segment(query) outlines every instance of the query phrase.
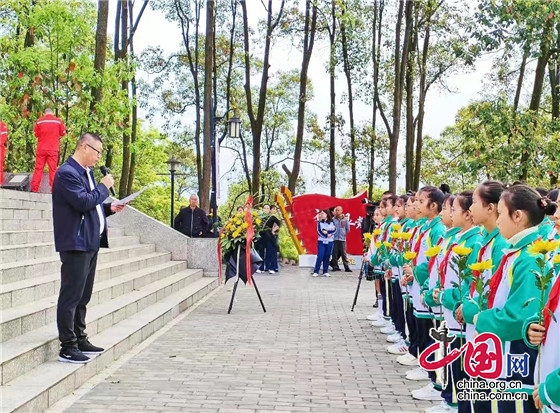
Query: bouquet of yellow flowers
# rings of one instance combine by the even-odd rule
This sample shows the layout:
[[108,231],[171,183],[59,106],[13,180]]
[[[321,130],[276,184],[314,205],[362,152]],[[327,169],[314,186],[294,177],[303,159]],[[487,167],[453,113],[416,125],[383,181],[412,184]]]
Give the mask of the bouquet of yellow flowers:
[[219,239],[221,246],[221,251],[224,256],[229,253],[237,250],[238,246],[242,245],[246,246],[247,232],[248,230],[254,234],[253,242],[257,240],[264,224],[263,220],[258,211],[252,210],[250,213],[252,222],[247,222],[246,217],[246,211],[238,212],[228,219],[222,228]]
[[[263,213],[252,209],[252,201],[250,198],[245,206],[243,211],[236,213],[226,221],[220,233],[219,240],[219,249],[220,263],[223,258],[226,262],[226,282],[231,278],[238,276],[243,281],[250,284],[251,275],[255,273],[258,269],[263,260],[254,249],[254,242],[259,239],[260,233],[263,229],[266,219]],[[242,263],[242,257],[246,263]]]
[[363,237],[364,243],[364,249],[366,252],[369,248],[373,237],[373,234],[371,233],[364,233]]

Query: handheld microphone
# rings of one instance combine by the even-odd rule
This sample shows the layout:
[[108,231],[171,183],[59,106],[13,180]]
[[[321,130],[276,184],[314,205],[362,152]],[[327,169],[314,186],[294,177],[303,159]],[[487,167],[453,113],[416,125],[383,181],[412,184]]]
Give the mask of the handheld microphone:
[[[108,168],[106,166],[102,165],[101,167],[100,165],[100,170],[103,176],[105,176],[109,174],[110,172]],[[116,196],[116,194],[114,188],[111,186],[109,189],[112,196]]]

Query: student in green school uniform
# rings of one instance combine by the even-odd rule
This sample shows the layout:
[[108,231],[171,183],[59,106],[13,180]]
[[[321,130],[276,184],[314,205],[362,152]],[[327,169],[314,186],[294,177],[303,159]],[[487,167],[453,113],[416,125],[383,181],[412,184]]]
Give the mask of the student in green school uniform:
[[[440,276],[439,267],[449,248],[455,240],[455,235],[460,232],[460,227],[454,227],[451,218],[451,209],[456,196],[451,194],[446,194],[442,207],[441,220],[447,229],[438,244],[439,252],[430,258],[428,263],[429,273],[429,279],[426,280],[421,291],[421,299],[422,303],[431,309],[430,313],[433,317],[434,327],[438,327],[443,317],[443,311],[442,306],[433,301],[433,290],[439,286],[439,280]],[[420,366],[418,368],[407,372],[406,379],[413,380],[429,377],[430,383],[423,387],[412,391],[412,397],[419,400],[438,401],[442,401],[442,404],[429,408],[424,412],[436,411],[443,408],[447,408],[444,400],[452,398],[448,391],[443,389],[438,379],[435,372],[431,371],[427,373]],[[433,344],[433,339],[430,338],[429,345]]]
[[[488,299],[488,308],[474,315],[473,322],[477,333],[489,332],[498,336],[502,342],[504,358],[502,374],[498,380],[513,381],[522,381],[522,391],[528,394],[528,401],[498,401],[492,405],[500,413],[534,413],[538,411],[533,400],[534,376],[537,351],[526,344],[523,329],[525,321],[539,311],[539,300],[531,299],[541,295],[537,287],[534,273],[539,271],[537,256],[529,253],[529,247],[540,238],[539,226],[550,209],[542,203],[540,194],[527,185],[519,184],[510,187],[503,192],[498,203],[498,214],[497,225],[501,235],[506,239],[509,245],[504,253],[497,270],[491,280]],[[528,376],[516,370],[508,378],[506,354],[521,354],[528,353]],[[551,287],[544,292],[547,299]]]
[[524,326],[522,331],[527,333],[526,343],[531,347],[541,346],[541,359],[540,363],[541,367],[541,377],[538,377],[538,370],[535,371],[533,397],[535,403],[535,407],[546,413],[560,413],[560,325],[558,321],[560,317],[560,276],[557,276],[550,293],[545,309],[543,325],[537,323],[538,319],[538,315],[533,316]]
[[426,349],[430,340],[429,335],[430,328],[433,326],[429,309],[422,304],[420,295],[423,284],[429,278],[427,251],[430,247],[437,245],[445,230],[440,215],[445,194],[439,189],[432,186],[427,186],[420,189],[415,200],[415,205],[420,217],[426,218],[426,222],[419,231],[413,245],[413,251],[417,253],[411,265],[406,264],[403,266],[404,280],[408,285],[408,290],[413,302],[413,312],[416,324],[417,340],[417,348],[409,348],[409,352],[398,357],[396,361],[401,364],[414,367],[418,366],[418,355]]
[[[482,239],[480,227],[474,225],[470,208],[473,201],[473,191],[465,191],[456,195],[451,212],[451,219],[454,227],[459,227],[460,231],[455,235],[455,240],[449,247],[440,265],[440,277],[439,288],[435,288],[432,296],[435,303],[443,305],[443,315],[451,334],[457,337],[451,344],[451,350],[460,348],[461,344],[465,342],[465,333],[462,315],[457,318],[455,312],[462,302],[464,296],[468,293],[471,279],[468,270],[468,266],[476,262]],[[430,412],[449,412],[470,413],[471,409],[470,402],[457,399],[458,390],[456,386],[456,382],[468,378],[461,364],[461,359],[457,359],[451,366],[451,379],[442,393],[445,404],[441,405],[439,409],[430,410]],[[467,256],[465,273],[460,276],[457,262],[461,256]],[[455,247],[464,249],[463,253],[458,251]]]
[[[498,230],[496,223],[498,217],[497,208],[501,194],[505,190],[505,186],[499,181],[485,181],[476,188],[473,195],[473,202],[470,208],[474,224],[481,226],[483,235],[482,244],[477,257],[477,265],[484,263],[479,270],[473,270],[473,276],[468,294],[464,297],[461,305],[457,310],[458,315],[464,317],[466,341],[473,341],[475,334],[475,330],[473,322],[474,315],[487,308],[486,298],[489,280],[498,267],[503,254],[503,250],[507,247],[507,243]],[[491,403],[487,401],[475,401],[471,403],[472,411],[482,413],[491,413]],[[482,296],[476,291],[476,279],[480,279],[483,287]]]

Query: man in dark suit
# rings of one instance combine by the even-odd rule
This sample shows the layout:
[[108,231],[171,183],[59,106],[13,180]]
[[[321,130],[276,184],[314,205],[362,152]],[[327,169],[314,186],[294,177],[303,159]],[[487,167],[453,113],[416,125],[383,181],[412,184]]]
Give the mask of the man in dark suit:
[[109,195],[109,189],[115,184],[112,175],[105,175],[96,186],[92,169],[101,157],[103,148],[102,140],[97,134],[85,133],[78,141],[75,152],[56,172],[52,192],[52,200],[55,247],[61,258],[61,284],[57,307],[57,324],[61,348],[59,355],[59,361],[82,364],[90,360],[86,354],[102,353],[104,349],[93,345],[89,342],[85,329],[86,307],[91,297],[93,287],[99,247],[108,247],[106,216],[122,210],[125,206],[114,203],[102,203]]
[[196,194],[191,194],[189,201],[189,206],[181,209],[174,221],[174,229],[189,237],[205,237],[208,231],[210,224],[207,214],[202,209],[198,207],[199,199]]

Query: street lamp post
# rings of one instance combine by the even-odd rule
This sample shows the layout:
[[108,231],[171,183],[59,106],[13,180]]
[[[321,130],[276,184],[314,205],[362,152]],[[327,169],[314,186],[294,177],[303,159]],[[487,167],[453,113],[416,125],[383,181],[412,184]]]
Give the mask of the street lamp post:
[[[212,178],[212,187],[210,199],[210,208],[212,212],[212,222],[215,223],[217,219],[217,196],[219,173],[218,174],[219,151],[220,145],[226,136],[225,132],[220,139],[217,140],[215,130],[216,122],[224,119],[231,110],[227,112],[222,117],[214,119],[212,131]],[[228,120],[228,124],[227,133],[230,138],[240,138],[240,132],[241,122],[240,118],[234,115],[231,119]]]
[[176,159],[172,155],[166,162],[168,166],[171,179],[171,194],[170,221],[170,225],[172,229],[174,226],[174,185],[175,181],[176,167],[182,163]]

